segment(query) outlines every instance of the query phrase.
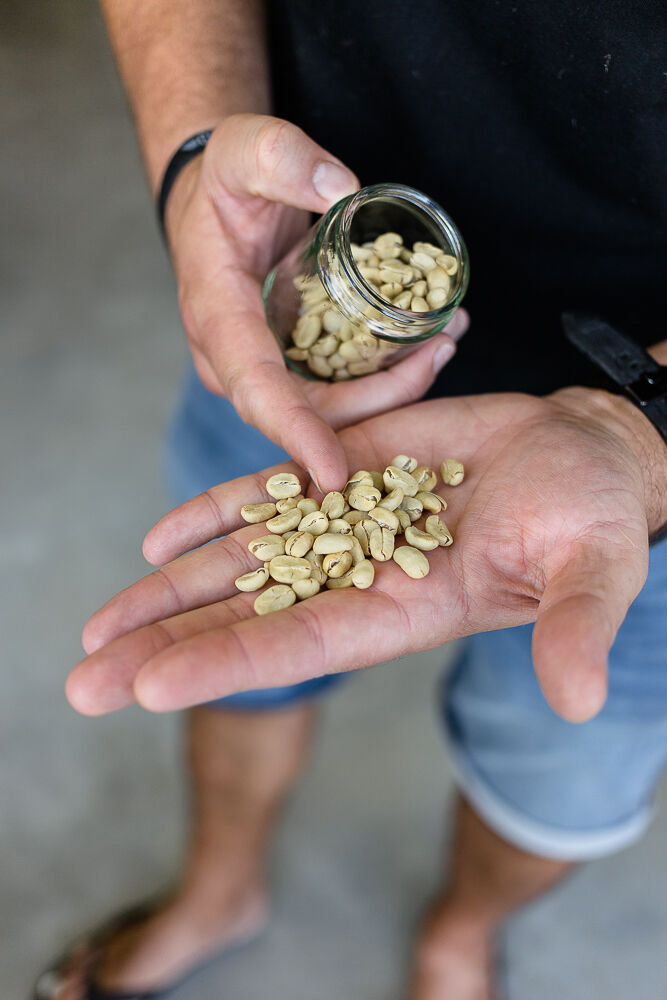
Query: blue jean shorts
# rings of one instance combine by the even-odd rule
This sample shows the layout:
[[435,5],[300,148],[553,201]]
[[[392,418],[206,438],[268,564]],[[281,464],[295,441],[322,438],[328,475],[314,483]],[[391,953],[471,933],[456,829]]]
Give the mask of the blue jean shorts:
[[[544,700],[533,670],[531,655],[532,625],[472,636],[461,644],[462,656],[444,680],[438,709],[459,788],[486,823],[506,840],[536,855],[564,860],[581,860],[604,855],[630,844],[641,835],[651,818],[653,791],[667,760],[667,541],[652,549],[648,581],[631,608],[614,644],[609,661],[609,697],[598,717],[584,724],[571,724],[557,717]],[[241,420],[228,402],[208,392],[191,370],[170,430],[166,462],[174,500],[179,503],[215,484],[288,460],[287,454]],[[292,686],[242,693],[209,704],[215,707],[243,710],[274,709],[321,695],[348,675],[333,675]]]

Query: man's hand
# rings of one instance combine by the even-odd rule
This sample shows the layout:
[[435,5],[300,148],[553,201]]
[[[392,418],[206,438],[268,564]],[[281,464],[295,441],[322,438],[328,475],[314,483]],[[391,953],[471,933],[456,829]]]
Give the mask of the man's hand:
[[438,371],[454,355],[454,341],[467,327],[467,316],[461,311],[448,326],[448,334],[440,334],[387,371],[365,378],[363,390],[354,382],[331,385],[311,383],[287,371],[277,343],[267,327],[261,295],[262,282],[269,270],[308,228],[310,212],[324,213],[335,201],[357,189],[358,181],[346,167],[290,123],[263,115],[237,114],[225,119],[214,132],[203,155],[186,167],[171,193],[166,214],[167,233],[178,283],[180,306],[196,368],[207,388],[230,399],[240,416],[282,446],[327,491],[345,476],[346,460],[332,428],[355,423],[373,414],[414,401],[425,393]]
[[[265,500],[264,482],[271,470],[217,487],[169,513],[148,533],[143,550],[153,564],[174,560],[121,593],[91,618],[84,632],[84,647],[91,654],[74,669],[66,690],[73,706],[86,714],[106,713],[137,700],[146,708],[159,711],[180,708],[245,689],[290,684],[325,673],[366,666],[470,634],[537,621],[533,639],[534,666],[546,698],[558,713],[574,722],[594,716],[605,700],[607,654],[628,608],[642,586],[647,572],[648,536],[666,516],[667,470],[663,443],[646,419],[624,400],[591,390],[567,389],[544,399],[507,394],[432,401],[369,420],[340,434],[349,469],[383,467],[399,449],[436,468],[445,456],[464,460],[467,475],[461,487],[446,490],[450,508],[444,516],[454,535],[454,546],[429,553],[430,574],[420,582],[409,579],[394,562],[376,564],[375,584],[368,590],[326,591],[283,612],[254,618],[254,594],[237,594],[232,580],[258,564],[246,547],[262,526],[240,526],[240,504]],[[181,555],[223,534],[228,537]]]

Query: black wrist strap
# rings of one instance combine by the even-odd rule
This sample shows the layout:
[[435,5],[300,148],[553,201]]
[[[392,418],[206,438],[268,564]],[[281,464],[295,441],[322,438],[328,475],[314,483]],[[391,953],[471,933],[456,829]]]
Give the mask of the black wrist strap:
[[667,443],[667,368],[658,364],[641,346],[600,318],[584,314],[564,313],[562,317],[563,330],[567,339],[608,375],[612,381],[645,415],[654,425]]
[[181,145],[172,156],[165,170],[157,199],[156,207],[158,219],[163,236],[165,236],[165,210],[168,197],[175,181],[184,166],[195,157],[203,152],[214,129],[208,129],[192,136]]
[[[661,366],[637,343],[599,318],[587,314],[563,313],[562,324],[566,338],[603,371],[612,381],[644,414],[654,425],[667,444],[667,367]],[[651,545],[667,538],[667,523],[650,538]]]

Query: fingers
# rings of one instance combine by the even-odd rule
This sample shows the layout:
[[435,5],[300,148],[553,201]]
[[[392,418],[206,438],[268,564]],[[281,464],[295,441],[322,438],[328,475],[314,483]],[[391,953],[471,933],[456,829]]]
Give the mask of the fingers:
[[145,625],[220,601],[237,593],[233,581],[239,576],[262,565],[248,550],[248,543],[259,534],[255,525],[249,525],[227,538],[189,553],[148,575],[117,594],[91,617],[83,630],[82,643],[87,653],[92,653],[117,637]]
[[205,544],[213,539],[227,535],[244,523],[239,513],[242,505],[250,503],[267,502],[268,498],[265,485],[268,478],[276,472],[289,471],[299,476],[305,496],[308,480],[297,466],[291,463],[283,463],[252,475],[238,478],[214,487],[188,501],[164,515],[146,535],[143,545],[143,553],[148,562],[154,565],[162,565],[174,559],[184,552]]
[[394,599],[374,588],[367,591],[328,592],[281,612],[261,617],[251,617],[254,594],[239,595],[214,607],[204,608],[123,636],[78,664],[68,679],[67,695],[74,708],[85,714],[96,715],[122,708],[136,698],[146,709],[165,712],[201,703],[239,691],[292,684],[327,673],[367,666],[424,646],[431,638],[427,629],[420,630],[418,617],[414,636],[412,619],[402,612]]
[[233,599],[202,608],[137,629],[114,640],[82,661],[71,671],[66,684],[66,694],[72,706],[84,715],[99,715],[118,710],[135,702],[134,683],[140,668],[163,649],[199,633],[230,624],[253,613],[252,604],[253,594],[236,594]]
[[312,140],[298,127],[284,120],[255,114],[237,114],[225,119],[213,133],[205,154],[205,167],[226,190],[238,197],[253,196],[318,213],[324,212],[339,199],[358,190],[359,183],[355,175],[336,158]]
[[449,362],[456,352],[456,345],[453,338],[462,336],[468,325],[467,313],[450,323],[451,332],[440,334],[389,368],[376,374],[365,376],[361,385],[356,380],[331,386],[312,386],[307,389],[308,395],[316,404],[318,412],[331,426],[339,429],[384,412],[400,408],[421,398],[427,391],[442,368]]
[[567,562],[548,582],[540,603],[532,643],[534,666],[547,701],[559,715],[571,722],[583,722],[597,714],[603,706],[607,692],[607,656],[629,607],[645,581],[647,569],[647,549],[638,536],[636,543],[624,536],[623,542],[612,544],[602,538],[578,541]]

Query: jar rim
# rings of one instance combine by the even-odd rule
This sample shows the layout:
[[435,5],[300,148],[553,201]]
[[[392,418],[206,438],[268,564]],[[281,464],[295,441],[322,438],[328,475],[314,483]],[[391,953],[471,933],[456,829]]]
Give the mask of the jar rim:
[[[407,336],[411,339],[422,339],[414,327],[425,328],[423,337],[430,336],[434,330],[434,325],[442,327],[448,322],[464,295],[467,285],[469,265],[467,251],[459,231],[451,218],[438,203],[422,192],[407,185],[386,182],[367,186],[337,203],[330,211],[334,225],[333,234],[340,265],[348,280],[356,286],[359,293],[373,307],[381,309],[387,318],[397,323],[399,328],[409,321],[413,329]],[[443,306],[419,313],[395,306],[381,295],[376,287],[362,276],[351,250],[351,232],[354,219],[360,209],[370,203],[378,201],[405,207],[414,215],[420,213],[443,234],[459,264],[459,279],[455,292]],[[382,335],[385,339],[405,343],[406,334],[393,336],[386,332]]]

